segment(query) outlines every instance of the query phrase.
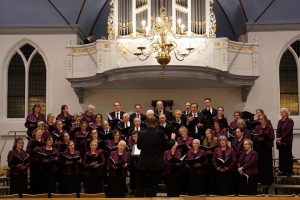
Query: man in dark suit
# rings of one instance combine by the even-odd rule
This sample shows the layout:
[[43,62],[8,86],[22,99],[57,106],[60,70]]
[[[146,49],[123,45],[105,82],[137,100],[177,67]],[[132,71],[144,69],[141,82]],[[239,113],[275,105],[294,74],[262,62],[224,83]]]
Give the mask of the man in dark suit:
[[127,141],[129,136],[130,136],[131,123],[129,120],[129,115],[128,113],[124,113],[122,117],[122,121],[121,119],[116,126],[116,129],[119,130],[122,138],[123,139],[126,141]]
[[147,125],[148,127],[144,130],[138,133],[138,137],[137,146],[141,151],[137,167],[138,171],[137,186],[136,193],[136,197],[145,197],[143,196],[151,197],[155,197],[157,193],[158,189],[158,184],[161,179],[161,176],[164,164],[163,161],[163,157],[164,151],[172,147],[175,143],[175,138],[176,136],[173,132],[171,135],[171,140],[169,141],[165,139],[164,133],[160,130],[156,128],[157,120],[155,117],[147,118]]
[[181,113],[185,116],[186,116],[190,114],[191,112],[191,103],[190,102],[186,102],[185,106],[185,110]]
[[130,133],[132,133],[134,131],[140,132],[140,131],[144,130],[144,128],[146,127],[142,126],[141,119],[139,118],[135,118],[133,122],[133,124],[130,129]]
[[121,105],[119,101],[115,101],[113,105],[114,107],[114,111],[109,113],[108,118],[108,120],[112,129],[116,129],[117,124],[121,121],[122,123],[122,119],[123,115],[125,112],[121,111]]
[[140,118],[143,124],[144,122],[145,124],[146,117],[145,115],[141,113],[141,105],[139,104],[135,104],[135,112],[130,115],[130,122],[133,123],[135,118]]
[[170,139],[171,133],[175,131],[174,130],[173,126],[168,123],[167,124],[166,116],[164,114],[160,114],[159,117],[159,123],[158,128],[164,132],[165,136],[169,139]]
[[213,108],[212,105],[212,100],[208,97],[204,99],[205,108],[201,111],[204,116],[204,129],[207,130],[205,129],[210,128],[212,129],[214,124],[213,122],[213,118],[217,115],[217,109]]
[[169,122],[170,121],[172,120],[172,113],[166,110],[165,109],[163,102],[160,100],[156,102],[156,110],[154,111],[156,118],[157,116],[157,119],[160,114],[164,114]]
[[100,132],[99,138],[105,141],[105,140],[109,140],[113,138],[112,133],[112,131],[109,124],[107,120],[104,120],[102,124],[103,128],[103,130],[104,131]]
[[199,139],[202,141],[204,137],[204,130],[205,132],[204,125],[204,116],[198,109],[198,104],[196,103],[192,103],[191,106],[191,112],[187,118],[186,124],[189,132],[189,135],[195,139]]

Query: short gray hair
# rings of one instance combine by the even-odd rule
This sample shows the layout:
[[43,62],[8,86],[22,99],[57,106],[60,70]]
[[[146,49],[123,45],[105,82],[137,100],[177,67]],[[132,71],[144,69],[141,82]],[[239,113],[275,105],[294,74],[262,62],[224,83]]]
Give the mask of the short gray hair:
[[195,142],[199,144],[200,146],[200,140],[199,139],[195,139],[194,138],[193,143]]
[[224,141],[228,142],[228,140],[226,136],[222,135],[220,137],[219,135],[218,142],[222,141],[220,140],[226,140]]
[[289,110],[286,108],[284,107],[280,109],[280,114],[282,112],[286,112],[288,115],[289,117],[290,113]]
[[120,142],[119,140],[118,147],[122,144],[126,147],[126,142],[123,140],[121,140]]
[[87,107],[89,111],[89,109],[95,110],[95,106],[91,104],[90,103]]

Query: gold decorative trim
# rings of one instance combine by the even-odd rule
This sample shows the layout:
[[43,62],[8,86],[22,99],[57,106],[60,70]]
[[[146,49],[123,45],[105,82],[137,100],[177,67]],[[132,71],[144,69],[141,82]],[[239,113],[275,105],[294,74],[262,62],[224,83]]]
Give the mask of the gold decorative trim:
[[209,23],[209,37],[211,38],[215,38],[216,36],[217,25],[216,24],[216,17],[214,12],[213,7],[214,0],[210,0],[209,11],[209,19],[210,17],[209,21],[210,25]]
[[247,45],[243,44],[240,44],[228,43],[228,50],[236,51],[241,52],[249,53],[253,53],[254,49],[254,46]]
[[72,52],[73,54],[80,53],[84,53],[95,52],[96,50],[96,45],[92,45],[94,46],[82,47],[76,47],[72,48]]
[[108,39],[115,39],[116,35],[115,34],[114,17],[114,10],[115,4],[115,0],[111,0],[110,5],[111,5],[110,12],[108,16],[107,27],[108,35]]

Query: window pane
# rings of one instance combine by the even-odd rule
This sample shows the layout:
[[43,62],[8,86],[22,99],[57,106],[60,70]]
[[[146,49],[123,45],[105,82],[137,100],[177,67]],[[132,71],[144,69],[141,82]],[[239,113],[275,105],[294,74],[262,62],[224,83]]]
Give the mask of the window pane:
[[295,42],[294,42],[291,46],[296,53],[299,58],[300,54],[300,41],[299,40]]
[[283,55],[281,59],[280,66],[280,106],[288,108],[292,115],[298,115],[299,113],[298,96],[298,78],[297,65],[295,59],[292,54],[288,49]]
[[299,109],[298,100],[298,94],[281,94],[280,103],[282,108],[283,107],[288,108],[292,116],[293,115],[297,115],[299,114],[298,107]]
[[35,49],[35,48],[28,44],[27,44],[20,48],[21,51],[25,57],[28,62],[28,60],[29,58],[32,53]]
[[32,60],[30,64],[29,75],[29,89],[28,94],[29,92],[28,103],[28,110],[31,110],[34,104],[39,103],[42,107],[42,112],[44,112],[45,114],[46,108],[46,69],[44,61],[42,57],[39,53],[37,53]]
[[7,117],[10,118],[21,118],[25,117],[25,69],[24,64],[20,55],[16,53],[12,58],[9,65],[8,74],[8,86],[7,95],[8,93],[7,100]]

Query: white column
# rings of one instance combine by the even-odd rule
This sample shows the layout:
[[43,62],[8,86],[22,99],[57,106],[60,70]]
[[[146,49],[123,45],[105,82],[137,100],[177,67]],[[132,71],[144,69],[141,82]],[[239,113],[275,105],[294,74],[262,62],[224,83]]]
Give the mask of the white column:
[[208,38],[209,36],[209,32],[211,24],[210,23],[210,2],[212,1],[213,3],[213,0],[207,0],[205,2],[205,6],[206,20],[205,18],[206,24],[206,29],[205,34]]
[[150,30],[152,26],[151,21],[151,0],[149,0],[147,1],[148,7],[148,12],[147,10],[148,16],[147,26],[149,26]]
[[115,32],[115,37],[119,34],[118,29],[118,11],[119,13],[118,6],[118,0],[114,0],[114,9],[113,7],[114,11],[114,18]]
[[172,18],[173,22],[172,20],[172,25],[175,31],[176,31],[176,25],[177,21],[176,14],[176,0],[172,0]]
[[187,23],[188,28],[188,32],[187,33],[189,37],[191,34],[191,0],[188,0],[188,25]]
[[133,26],[132,29],[133,27],[132,31],[133,37],[136,37],[136,0],[132,0],[132,24]]

